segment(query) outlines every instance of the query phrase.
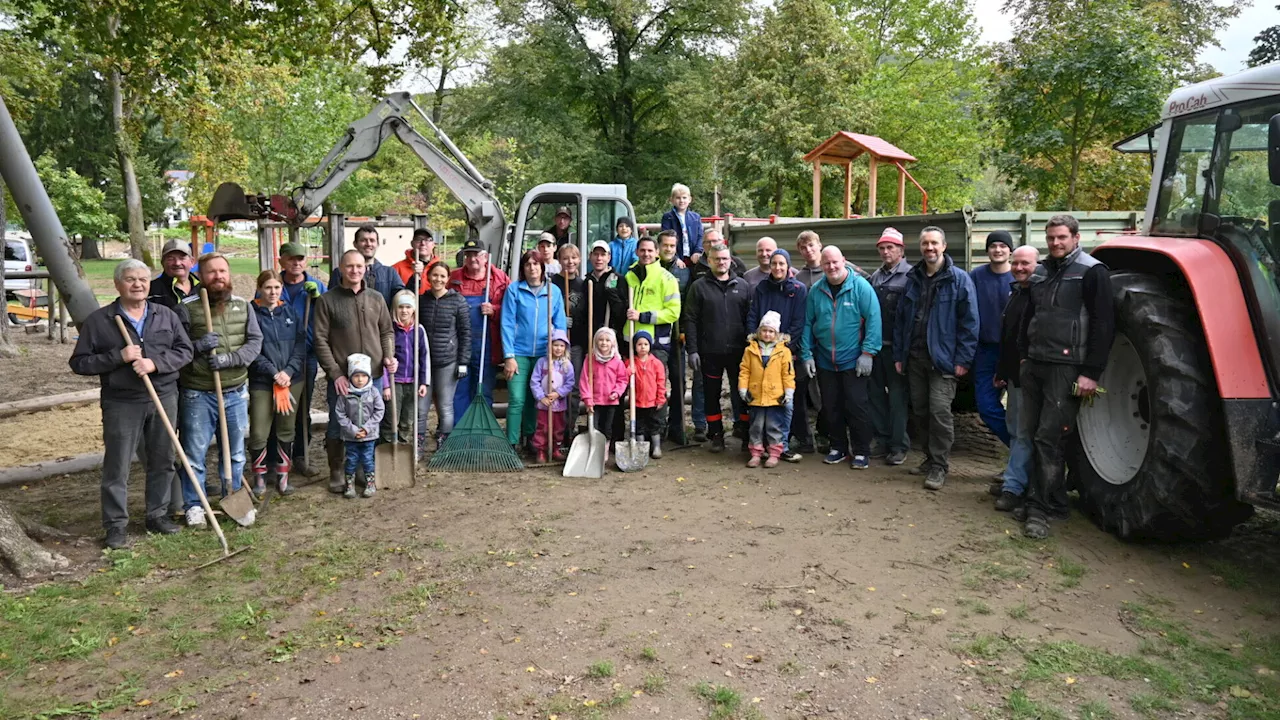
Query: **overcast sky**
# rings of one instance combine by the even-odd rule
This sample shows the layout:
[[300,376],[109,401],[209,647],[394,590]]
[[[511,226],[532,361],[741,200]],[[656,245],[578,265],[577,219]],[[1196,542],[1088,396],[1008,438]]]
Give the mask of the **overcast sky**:
[[[1280,12],[1276,8],[1277,0],[1254,0],[1254,5],[1246,9],[1218,37],[1221,48],[1210,48],[1201,54],[1200,60],[1211,65],[1221,73],[1230,74],[1245,69],[1247,57],[1254,44],[1252,39],[1263,29],[1280,22]],[[1010,21],[1000,10],[1005,0],[973,0],[975,13],[982,30],[982,40],[986,42],[997,42],[1009,39],[1012,32]]]

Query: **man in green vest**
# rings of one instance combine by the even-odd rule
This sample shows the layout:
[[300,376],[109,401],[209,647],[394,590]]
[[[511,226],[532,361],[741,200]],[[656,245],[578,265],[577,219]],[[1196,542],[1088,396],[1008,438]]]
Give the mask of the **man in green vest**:
[[[220,372],[231,460],[231,488],[221,487],[221,495],[240,488],[246,459],[245,434],[248,423],[248,367],[261,351],[262,334],[247,300],[232,294],[232,282],[228,260],[221,253],[213,252],[199,257],[199,280],[208,293],[213,330],[209,332],[203,304],[198,295],[184,299],[177,312],[196,352],[193,361],[182,369],[179,376],[181,442],[197,483],[204,483],[206,474],[205,460],[210,446],[219,433],[218,399],[215,394],[214,373]],[[182,485],[186,521],[189,526],[204,526],[207,520],[195,489],[188,482]],[[226,478],[227,472],[219,457],[219,478]]]

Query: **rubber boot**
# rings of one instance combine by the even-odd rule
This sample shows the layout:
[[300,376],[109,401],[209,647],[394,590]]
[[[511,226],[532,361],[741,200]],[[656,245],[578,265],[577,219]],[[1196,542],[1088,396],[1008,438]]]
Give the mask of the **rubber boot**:
[[426,460],[428,452],[427,447],[427,442],[430,436],[424,432],[417,435],[417,460],[421,462]]
[[370,498],[376,493],[376,483],[375,472],[366,472],[365,477],[365,486],[362,495],[365,498]]
[[336,439],[326,439],[325,446],[330,474],[329,485],[330,493],[345,493],[345,484],[343,471],[345,458],[343,441]]
[[354,473],[345,474],[342,489],[342,496],[349,499],[353,499],[357,497],[355,486],[355,477]]
[[254,496],[259,498],[264,494],[266,489],[267,459],[266,460],[267,451],[266,447],[255,449],[249,449],[248,454],[252,461],[251,465],[252,481],[252,485],[250,489]]
[[295,491],[289,483],[289,475],[292,468],[292,458],[293,442],[285,442],[277,441],[278,454],[277,463],[275,469],[275,479],[277,491],[280,495],[290,495]]
[[768,456],[764,463],[764,467],[768,468],[772,468],[777,466],[782,453],[783,448],[782,444],[778,443],[770,446],[769,449]]
[[654,459],[659,459],[663,456],[661,445],[661,436],[656,434],[650,436],[651,449],[650,456]]

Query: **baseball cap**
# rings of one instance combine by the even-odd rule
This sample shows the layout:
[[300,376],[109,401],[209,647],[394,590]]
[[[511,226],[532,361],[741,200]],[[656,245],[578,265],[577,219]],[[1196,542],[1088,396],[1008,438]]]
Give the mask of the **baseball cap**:
[[304,244],[297,242],[288,242],[281,246],[279,252],[279,257],[283,258],[290,257],[306,257],[308,253],[308,249]]
[[882,243],[891,243],[901,246],[905,245],[902,233],[896,229],[891,227],[887,227],[882,232],[881,236],[877,242],[877,246]]
[[560,206],[556,212],[556,216],[564,215],[570,217],[572,217],[570,210],[568,206]]
[[589,251],[593,252],[598,249],[602,249],[611,254],[611,248],[609,243],[602,240],[598,240],[593,242]]
[[161,253],[162,257],[172,252],[178,251],[188,256],[192,256],[192,250],[190,244],[186,241],[179,239],[171,239],[164,245]]
[[556,242],[555,236],[547,232],[542,232],[537,243],[538,244],[546,243],[555,244]]
[[463,253],[474,252],[481,252],[486,250],[477,240],[469,239],[462,243],[459,252]]

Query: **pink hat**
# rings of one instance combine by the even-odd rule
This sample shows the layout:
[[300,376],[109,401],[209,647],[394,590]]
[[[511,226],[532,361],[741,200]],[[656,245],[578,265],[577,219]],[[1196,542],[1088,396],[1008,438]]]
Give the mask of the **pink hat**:
[[877,246],[882,243],[891,243],[901,246],[905,245],[902,233],[893,227],[887,227],[882,232],[881,236],[877,242]]

